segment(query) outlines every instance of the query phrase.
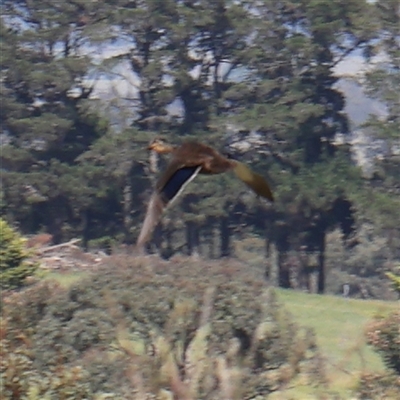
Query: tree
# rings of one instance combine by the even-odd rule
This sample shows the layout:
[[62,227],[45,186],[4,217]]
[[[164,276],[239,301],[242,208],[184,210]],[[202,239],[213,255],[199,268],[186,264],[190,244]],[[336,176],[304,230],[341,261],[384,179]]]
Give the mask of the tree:
[[368,94],[372,97],[382,102],[386,107],[386,116],[380,116],[372,115],[365,125],[366,133],[376,140],[381,140],[386,144],[387,150],[383,157],[374,159],[375,171],[370,182],[373,188],[368,204],[364,204],[365,214],[380,227],[389,241],[389,246],[392,252],[392,258],[399,258],[400,228],[400,222],[398,210],[400,206],[399,198],[400,192],[400,176],[398,172],[400,167],[399,145],[400,141],[399,127],[400,123],[400,98],[398,92],[398,88],[400,84],[400,45],[399,41],[400,31],[400,16],[398,6],[398,2],[389,0],[380,0],[374,5],[379,31],[379,35],[370,52],[371,57],[378,56],[377,65],[368,72],[364,84]]
[[[234,83],[230,79],[232,74],[241,67],[240,55],[244,48],[248,34],[245,30],[251,28],[251,21],[244,18],[247,14],[242,4],[229,1],[217,1],[204,0],[199,2],[163,2],[145,1],[133,4],[121,0],[112,6],[107,2],[102,3],[103,9],[109,11],[110,40],[117,38],[127,47],[118,56],[110,58],[104,65],[105,70],[112,74],[122,65],[126,66],[134,81],[133,96],[127,99],[134,112],[131,132],[136,132],[135,141],[150,140],[156,132],[161,133],[177,142],[177,136],[194,137],[199,140],[219,140],[224,132],[211,129],[215,116],[227,115],[229,108],[223,98],[223,93]],[[229,235],[226,228],[229,224],[228,211],[230,207],[212,201],[211,193],[223,194],[225,185],[218,179],[214,183],[194,185],[184,196],[182,209],[171,210],[175,222],[181,222],[186,230],[186,241],[189,254],[198,251],[199,233],[206,219],[198,217],[204,209],[221,219],[220,225],[226,239],[222,252],[226,255],[229,251]],[[175,229],[164,219],[163,232],[169,238]],[[174,117],[167,110],[172,106],[178,109],[178,115]],[[130,171],[133,175],[144,168],[134,169]],[[199,201],[203,197],[211,198],[205,202]],[[207,229],[208,235],[212,236],[212,229]],[[200,193],[194,192],[200,188]]]
[[[393,272],[387,272],[386,274],[387,276],[390,280],[394,290],[400,295],[400,275]],[[396,269],[399,270],[400,270],[400,266]]]
[[44,0],[35,2],[21,0],[2,2],[2,15],[0,28],[2,33],[1,82],[1,119],[4,142],[1,158],[5,211],[12,220],[20,222],[21,229],[28,231],[44,228],[53,234],[57,242],[75,228],[79,230],[84,212],[94,193],[85,183],[76,160],[107,128],[107,124],[91,109],[89,99],[93,89],[85,80],[90,66],[89,59],[83,52],[85,41],[85,24],[82,19],[93,5],[86,2],[62,3]]
[[[251,160],[254,168],[263,174],[268,170],[275,185],[278,201],[276,207],[261,206],[247,194],[246,188],[227,175],[206,180],[200,177],[187,189],[180,206],[170,210],[159,230],[166,239],[155,233],[157,247],[171,253],[185,246],[190,254],[198,252],[204,243],[211,248],[217,243],[222,256],[229,256],[234,226],[242,226],[266,237],[267,248],[271,243],[278,248],[281,263],[280,284],[290,287],[290,272],[285,266],[288,250],[304,251],[313,260],[305,271],[318,271],[320,293],[324,290],[324,245],[326,232],[339,223],[347,234],[352,228],[352,191],[360,186],[358,172],[351,164],[349,147],[336,144],[337,133],[349,133],[348,121],[343,111],[344,99],[335,86],[337,79],[332,72],[335,65],[354,50],[365,47],[372,35],[368,26],[370,6],[362,0],[331,2],[326,0],[277,2],[268,0],[254,2],[226,0],[174,1],[115,1],[87,2],[80,0],[65,5],[43,0],[34,3],[5,1],[3,44],[6,56],[2,65],[5,111],[1,116],[7,139],[7,156],[3,155],[5,211],[23,223],[24,229],[37,229],[43,224],[58,238],[76,231],[88,240],[98,235],[117,235],[124,229],[124,239],[129,242],[136,234],[153,179],[147,164],[145,143],[159,133],[174,141],[194,138],[227,148],[243,161]],[[115,131],[92,109],[98,104],[91,98],[92,90],[85,79],[94,72],[85,51],[98,45],[117,45],[118,55],[106,59],[99,67],[107,78],[127,73],[131,78],[132,96],[120,100],[131,110],[122,130]],[[174,234],[182,228],[186,230],[186,238]]]
[[[314,2],[258,2],[208,1],[197,2],[165,2],[117,3],[112,21],[119,37],[129,44],[129,50],[115,58],[114,62],[126,61],[137,79],[137,95],[132,101],[137,113],[132,126],[153,136],[153,129],[169,132],[165,134],[176,141],[176,134],[222,142],[227,139],[226,128],[229,122],[238,125],[243,134],[229,135],[229,141],[249,141],[254,147],[251,155],[258,169],[271,169],[274,180],[278,183],[279,205],[272,215],[267,209],[262,215],[270,215],[274,222],[274,237],[269,237],[284,255],[290,246],[305,247],[309,253],[318,253],[319,291],[324,291],[324,235],[334,224],[340,224],[348,234],[351,229],[352,217],[347,180],[356,184],[358,172],[351,167],[349,148],[338,149],[335,142],[337,133],[349,133],[347,118],[343,113],[344,97],[334,86],[337,80],[332,68],[349,53],[366,45],[372,33],[365,28],[369,10],[368,4],[357,0],[335,4],[322,0]],[[207,215],[219,222],[221,255],[229,255],[230,225],[240,219],[240,212],[251,210],[250,203],[237,199],[242,190],[226,176],[212,182],[197,179],[183,197],[182,208],[171,211],[175,222],[181,220],[187,228],[186,242],[190,253],[199,247],[199,231],[211,222]],[[180,105],[181,118],[174,119],[165,112],[174,101]],[[281,285],[289,285],[288,275],[282,268]],[[204,229],[207,239],[212,236],[212,229]],[[337,180],[338,168],[344,176]],[[247,154],[238,154],[243,159]]]
[[129,105],[134,109],[134,118],[135,127],[144,131],[162,130],[170,126],[169,118],[166,107],[174,100],[173,92],[170,85],[165,83],[167,48],[166,31],[169,25],[175,20],[175,5],[173,1],[154,1],[146,0],[135,2],[120,0],[110,2],[106,0],[99,4],[103,14],[108,15],[106,33],[101,38],[101,42],[111,44],[118,40],[121,49],[118,55],[107,58],[103,63],[104,72],[111,76],[119,75],[118,68],[122,64],[132,77],[131,81],[126,83],[132,87],[133,96],[126,99]]
[[280,3],[265,1],[255,6],[255,32],[247,53],[246,74],[240,89],[245,95],[237,96],[237,87],[228,94],[236,104],[236,120],[249,132],[257,132],[259,139],[257,149],[260,153],[260,164],[269,169],[276,185],[277,199],[274,213],[267,212],[269,229],[267,240],[275,244],[280,254],[280,285],[290,287],[290,271],[285,266],[285,255],[289,249],[305,249],[306,253],[317,256],[308,269],[318,271],[318,292],[324,292],[324,253],[326,232],[339,223],[348,235],[352,222],[350,195],[350,184],[353,190],[360,186],[358,171],[352,167],[349,147],[336,145],[337,134],[348,134],[349,130],[347,118],[343,111],[345,98],[335,87],[337,80],[332,70],[338,62],[354,50],[365,46],[372,34],[362,27],[368,15],[368,4],[359,1],[345,2],[341,4],[324,1]]
[[397,375],[400,375],[400,337],[398,328],[400,321],[400,314],[398,311],[392,313],[388,316],[384,317],[377,317],[369,324],[367,331],[367,336],[368,344],[372,345],[382,357],[384,362],[387,367],[393,369]]
[[28,260],[29,254],[25,247],[23,238],[3,219],[0,219],[0,284],[1,289],[14,289],[26,285],[26,278],[33,275],[37,268],[36,264]]

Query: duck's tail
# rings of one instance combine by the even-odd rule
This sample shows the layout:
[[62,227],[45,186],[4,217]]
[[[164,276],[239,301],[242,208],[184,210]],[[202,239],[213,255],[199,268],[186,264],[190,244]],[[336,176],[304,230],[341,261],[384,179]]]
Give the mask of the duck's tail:
[[268,184],[262,176],[252,171],[251,169],[241,162],[235,161],[235,166],[232,168],[237,177],[253,190],[256,194],[261,196],[273,202],[274,198],[271,190]]

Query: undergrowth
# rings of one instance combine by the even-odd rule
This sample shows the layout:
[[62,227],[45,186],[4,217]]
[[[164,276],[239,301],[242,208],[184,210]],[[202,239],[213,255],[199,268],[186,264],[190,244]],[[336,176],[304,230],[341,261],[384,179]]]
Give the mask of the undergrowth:
[[[311,386],[320,387],[325,385],[324,366],[312,332],[295,324],[292,318],[278,302],[273,291],[267,289],[257,275],[232,262],[209,263],[183,259],[166,263],[149,259],[140,261],[122,257],[110,257],[109,262],[94,274],[65,288],[47,281],[5,298],[2,337],[1,390],[11,399],[18,398],[63,399],[96,398],[209,400],[266,398],[270,393],[284,389],[296,378],[300,377]],[[63,384],[63,391],[57,392],[56,386]]]

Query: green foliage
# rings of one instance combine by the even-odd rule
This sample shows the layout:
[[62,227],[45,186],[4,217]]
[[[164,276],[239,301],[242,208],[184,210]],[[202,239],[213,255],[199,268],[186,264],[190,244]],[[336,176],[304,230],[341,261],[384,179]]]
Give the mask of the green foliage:
[[[400,48],[398,40],[399,33],[398,28],[400,22],[397,2],[392,0],[380,0],[375,2],[374,7],[376,21],[380,35],[371,48],[369,56],[376,59],[375,65],[366,75],[364,86],[369,96],[376,99],[385,106],[385,115],[371,115],[364,127],[367,135],[385,143],[386,149],[384,156],[374,159],[373,192],[368,198],[368,203],[363,208],[364,212],[379,226],[390,240],[389,246],[396,259],[400,257],[399,247],[400,239],[400,222],[398,210],[400,206],[399,200],[400,190],[400,181],[398,172],[400,167],[400,160],[398,150],[400,136],[398,128],[400,124],[400,99],[398,95],[398,89],[400,82]],[[385,60],[380,59],[380,54],[385,54]]]
[[[315,343],[311,334],[307,333],[308,337],[303,337],[287,329],[291,323],[289,316],[280,320],[266,320],[258,324],[249,343],[249,348],[243,349],[238,339],[231,339],[224,351],[212,351],[212,332],[219,322],[213,322],[213,290],[206,291],[200,317],[200,325],[196,328],[190,342],[184,336],[178,340],[168,335],[168,331],[154,336],[152,343],[153,356],[140,356],[140,368],[134,372],[141,377],[147,391],[154,394],[169,393],[170,397],[185,394],[191,398],[201,399],[205,398],[210,399],[231,398],[235,399],[263,397],[282,388],[296,376],[300,374],[308,377],[308,383],[319,385],[322,371],[312,370],[317,367]],[[186,302],[176,304],[172,311],[170,323],[174,326],[180,319],[184,319],[188,310]],[[265,305],[274,311],[269,313],[281,314],[282,308],[270,298]],[[129,342],[120,340],[120,346],[133,358],[136,354]],[[295,338],[295,343],[280,343],[279,336]],[[263,358],[268,352],[271,357]]]
[[[89,278],[73,284],[67,290],[45,282],[9,297],[4,305],[7,328],[5,335],[8,343],[17,346],[22,336],[29,351],[26,377],[40,372],[44,377],[56,370],[67,380],[72,367],[83,373],[75,383],[77,393],[85,388],[91,393],[99,394],[107,391],[125,399],[133,388],[140,389],[139,380],[146,394],[170,393],[176,395],[180,386],[197,399],[218,399],[229,390],[233,397],[241,395],[251,398],[279,390],[300,375],[312,385],[321,386],[324,382],[320,356],[312,332],[298,327],[277,301],[273,293],[264,294],[265,288],[256,278],[233,263],[203,264],[177,260],[166,268],[164,262],[149,260],[146,264],[121,257],[111,257],[108,265]],[[53,384],[43,380],[43,393],[51,389]]]
[[394,370],[400,376],[400,333],[399,329],[400,323],[400,312],[397,311],[384,318],[378,317],[372,322],[369,325],[367,329],[367,335],[368,343],[376,349],[383,359],[387,367]]
[[[326,0],[276,1],[266,0],[256,2],[223,0],[163,1],[144,0],[134,4],[125,0],[52,4],[48,1],[4,0],[1,4],[3,15],[0,26],[2,39],[1,80],[2,111],[0,117],[5,134],[4,149],[0,158],[4,167],[0,206],[25,231],[33,232],[43,227],[59,242],[72,236],[82,236],[85,248],[104,236],[130,242],[137,236],[154,176],[150,175],[145,144],[159,132],[174,141],[192,138],[235,149],[237,159],[252,162],[252,167],[264,177],[269,169],[277,202],[273,208],[256,205],[246,188],[230,176],[199,178],[185,192],[180,204],[169,210],[155,245],[168,256],[186,247],[189,253],[206,246],[216,255],[214,243],[220,243],[219,255],[229,255],[233,225],[260,233],[281,252],[306,247],[309,251],[321,253],[319,291],[324,292],[324,269],[323,258],[325,235],[339,224],[347,235],[354,228],[352,222],[354,209],[364,213],[372,202],[377,219],[394,231],[400,226],[395,212],[399,201],[385,192],[396,183],[397,160],[381,166],[385,177],[384,193],[373,193],[363,190],[359,170],[353,167],[348,145],[337,145],[337,134],[349,134],[349,122],[344,112],[345,100],[337,85],[336,65],[354,50],[370,49],[369,42],[379,36],[378,28],[395,34],[392,1],[380,0],[376,6],[359,0],[333,2]],[[368,79],[371,94],[388,102],[390,117],[383,125],[374,119],[374,129],[393,139],[396,134],[396,75],[383,70]],[[104,95],[95,91],[104,84],[124,86],[124,94],[120,90]],[[396,62],[395,41],[383,39],[382,47]],[[116,42],[124,44],[113,57]],[[281,279],[280,285],[290,287],[290,281]],[[93,59],[87,53],[88,48],[95,50]]]
[[[80,52],[85,36],[77,19],[82,18],[87,6],[83,4],[53,5],[46,1],[30,2],[22,0],[16,2],[6,1],[1,4],[2,15],[1,22],[2,35],[1,82],[2,88],[1,92],[2,112],[0,116],[5,138],[1,155],[2,173],[2,187],[5,211],[14,221],[18,221],[22,231],[34,232],[43,226],[54,235],[57,242],[75,228],[82,230],[85,209],[96,202],[92,197],[95,193],[82,170],[76,163],[76,158],[88,149],[95,140],[107,131],[108,126],[94,109],[89,99],[93,89],[85,78],[91,66],[91,60]],[[9,22],[17,19],[19,23],[15,25]]]
[[29,254],[26,249],[24,239],[4,220],[0,218],[0,285],[1,289],[14,289],[26,285],[26,278],[33,275],[38,266],[35,263],[28,260]]
[[76,366],[59,365],[56,369],[50,371],[43,371],[34,367],[30,344],[23,332],[18,335],[16,331],[10,334],[7,321],[3,319],[1,324],[0,347],[0,391],[4,399],[57,400],[83,400],[92,395],[88,381],[88,373],[81,368]]
[[[387,272],[386,275],[390,280],[392,284],[393,288],[396,292],[400,294],[400,275],[397,274],[392,272]],[[397,269],[399,270],[400,268],[398,267]]]
[[400,380],[399,376],[389,374],[363,373],[360,378],[357,389],[355,392],[357,399],[363,400],[378,399],[376,400],[395,399],[400,396]]
[[379,353],[388,369],[385,373],[377,374],[370,374],[366,373],[362,374],[356,391],[358,398],[366,400],[372,398],[381,399],[398,398],[400,394],[400,312],[396,311],[385,317],[375,317],[373,321],[367,326],[366,332],[368,343]]
[[388,275],[396,274],[396,263],[393,259],[390,242],[383,232],[375,226],[368,224],[361,224],[355,233],[348,242],[338,228],[327,236],[326,255],[326,263],[328,275],[327,280],[327,291],[339,295],[343,295],[343,285],[349,285],[348,297],[372,298],[386,300],[394,300],[398,297],[396,294],[395,283],[388,279]]

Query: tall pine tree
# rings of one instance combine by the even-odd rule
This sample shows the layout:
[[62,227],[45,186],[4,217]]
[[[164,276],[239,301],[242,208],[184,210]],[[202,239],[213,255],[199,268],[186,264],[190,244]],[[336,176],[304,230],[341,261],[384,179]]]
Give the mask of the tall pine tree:
[[9,218],[20,223],[22,228],[28,231],[45,229],[53,234],[56,241],[61,240],[75,224],[82,224],[81,210],[87,208],[94,191],[87,187],[82,179],[76,160],[105,130],[106,126],[91,108],[88,100],[94,88],[85,82],[90,66],[88,57],[84,55],[86,17],[91,11],[85,8],[86,2],[67,3],[48,1],[2,1],[1,29],[2,33],[1,82],[1,117],[3,144],[1,158],[5,211]]

